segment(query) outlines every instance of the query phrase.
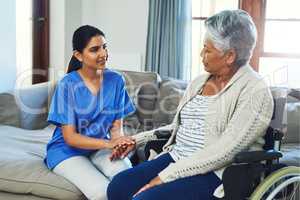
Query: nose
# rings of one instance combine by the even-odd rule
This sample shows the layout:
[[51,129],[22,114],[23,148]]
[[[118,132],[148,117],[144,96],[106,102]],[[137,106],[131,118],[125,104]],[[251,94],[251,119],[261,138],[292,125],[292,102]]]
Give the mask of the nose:
[[200,52],[200,57],[202,57],[203,59],[204,55],[204,48],[202,48]]
[[108,53],[107,54],[107,49],[105,49],[101,48],[98,53],[99,57],[106,57]]

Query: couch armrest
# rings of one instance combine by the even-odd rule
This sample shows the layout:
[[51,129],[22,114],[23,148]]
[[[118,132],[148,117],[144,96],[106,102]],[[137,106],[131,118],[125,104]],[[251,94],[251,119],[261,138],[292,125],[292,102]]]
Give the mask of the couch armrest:
[[20,127],[21,123],[21,112],[17,105],[15,101],[14,95],[13,95],[9,93],[1,93],[0,96],[0,124],[4,125],[8,125],[16,127]]

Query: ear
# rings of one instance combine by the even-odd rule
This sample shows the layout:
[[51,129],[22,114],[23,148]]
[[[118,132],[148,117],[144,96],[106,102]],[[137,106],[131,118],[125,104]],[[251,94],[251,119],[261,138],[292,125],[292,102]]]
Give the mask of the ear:
[[105,59],[107,62],[109,55],[107,47],[106,49],[104,49],[106,54]]
[[74,55],[81,63],[83,59],[82,58],[82,54],[78,51],[74,51],[73,55]]
[[227,54],[226,57],[226,63],[230,66],[235,62],[236,58],[236,54],[235,50],[231,49],[227,51],[226,54]]

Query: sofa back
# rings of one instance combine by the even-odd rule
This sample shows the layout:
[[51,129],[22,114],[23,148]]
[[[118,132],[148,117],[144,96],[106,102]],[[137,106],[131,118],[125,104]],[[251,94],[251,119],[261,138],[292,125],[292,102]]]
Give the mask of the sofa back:
[[160,77],[157,73],[149,72],[120,71],[124,77],[126,81],[126,86],[127,90],[137,109],[133,115],[127,117],[124,121],[124,125],[126,126],[127,134],[131,135],[141,131],[151,129],[152,127],[152,122],[153,114],[156,110],[156,106],[157,96],[159,92],[159,85],[161,81]]
[[0,124],[13,126],[18,127],[20,127],[21,122],[20,119],[20,112],[18,107],[16,104],[15,99],[13,94],[7,93],[1,93],[0,96]]
[[[37,84],[28,87],[16,90],[10,93],[4,93],[0,94],[0,124],[4,124],[32,130],[44,128],[48,125],[47,118],[49,107],[56,84],[57,83],[49,82]],[[151,121],[153,113],[155,109],[159,84],[161,80],[159,75],[157,73],[149,72],[120,71],[123,75],[126,81],[127,90],[137,109],[136,113],[126,119],[126,125],[132,127],[136,130],[143,130],[147,125],[147,123]]]
[[[125,119],[124,123],[127,128],[127,134],[131,135],[142,131],[151,129],[171,123],[175,114],[179,102],[187,86],[187,82],[169,78],[161,80],[160,76],[156,73],[150,72],[143,72],[121,71],[126,81],[126,86],[130,96],[132,98],[138,111]],[[0,94],[0,124],[5,124],[28,129],[39,129],[47,126],[47,120],[48,109],[55,86],[55,84],[50,82],[46,82],[17,90],[12,93],[4,93]],[[300,143],[300,105],[299,90],[292,90],[280,87],[271,87],[272,94],[275,102],[275,112],[271,122],[271,126],[283,130],[285,134],[283,142],[288,143]]]
[[178,80],[170,78],[166,78],[165,80],[164,78],[160,84],[157,98],[155,110],[153,113],[153,128],[157,128],[172,123],[174,117],[176,113],[178,105],[185,91],[188,84],[188,82],[180,80]]
[[270,125],[274,128],[281,129],[284,133],[283,143],[300,143],[300,103],[299,90],[291,89],[284,87],[271,87],[271,91],[274,99],[274,107],[275,105],[274,113]]
[[300,143],[300,94],[300,89],[296,90],[291,90],[288,95],[287,98],[287,104],[285,108],[286,117],[287,125],[287,133],[285,139],[284,137],[284,142],[287,143]]

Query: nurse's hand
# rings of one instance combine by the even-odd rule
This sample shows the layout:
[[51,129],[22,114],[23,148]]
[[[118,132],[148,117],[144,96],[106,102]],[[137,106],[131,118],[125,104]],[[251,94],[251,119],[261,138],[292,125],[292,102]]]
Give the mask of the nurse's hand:
[[124,158],[128,153],[134,149],[135,145],[135,140],[130,137],[126,136],[122,136],[115,139],[112,139],[110,142],[109,148],[112,149],[112,153],[110,157],[111,160],[119,159],[120,158]]
[[119,147],[115,147],[111,155],[111,160],[120,159],[121,159],[125,158],[128,154],[130,152],[134,150],[136,146],[135,144],[128,144],[130,145],[126,145]]
[[133,140],[131,137],[125,136],[119,136],[121,137],[113,138],[112,139],[107,141],[107,143],[106,148],[111,149],[115,149],[116,147],[120,147],[132,144],[135,144],[134,138]]

